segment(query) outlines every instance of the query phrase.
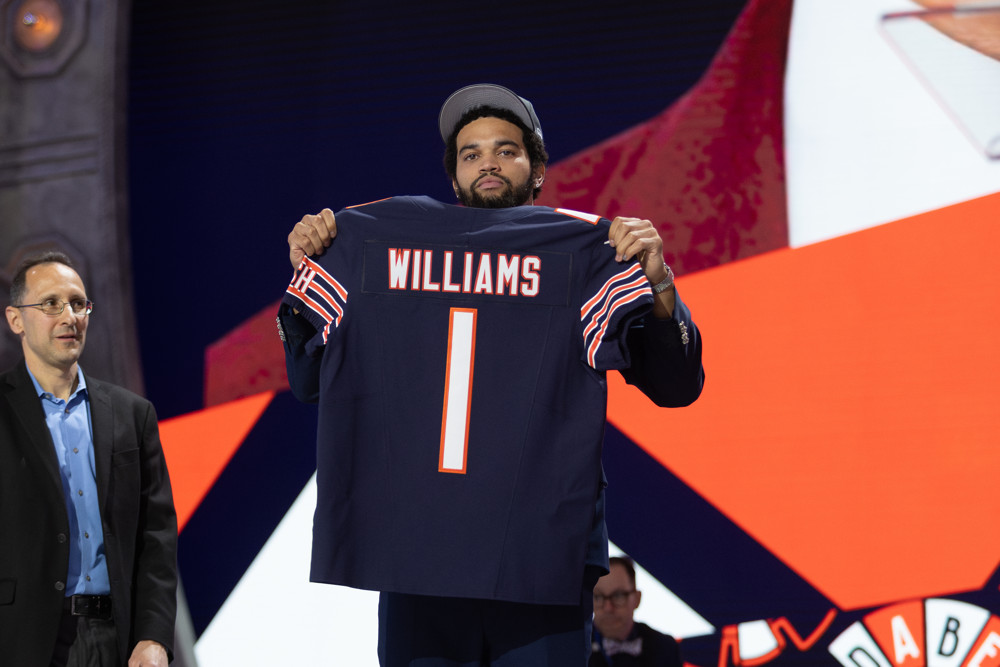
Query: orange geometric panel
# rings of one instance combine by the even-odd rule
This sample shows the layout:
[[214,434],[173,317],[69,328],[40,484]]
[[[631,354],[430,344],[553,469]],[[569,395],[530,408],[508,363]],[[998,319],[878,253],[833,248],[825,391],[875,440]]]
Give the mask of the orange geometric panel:
[[609,420],[844,610],[981,588],[1000,560],[1000,532],[995,529],[1000,503],[995,481],[1000,465],[1000,260],[1000,195],[994,195],[806,247],[780,250],[683,277],[677,283],[704,336],[707,379],[703,396],[689,408],[661,411],[615,374],[609,374]]
[[275,392],[267,392],[160,422],[160,434],[162,446],[169,470],[179,530],[183,528],[213,484],[274,397]]

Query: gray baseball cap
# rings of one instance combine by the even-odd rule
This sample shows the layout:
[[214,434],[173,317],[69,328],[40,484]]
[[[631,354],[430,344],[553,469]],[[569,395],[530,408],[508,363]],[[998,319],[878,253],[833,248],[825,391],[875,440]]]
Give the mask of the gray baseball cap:
[[439,116],[439,127],[442,137],[446,141],[465,112],[476,107],[487,105],[511,111],[528,127],[534,131],[543,140],[541,127],[532,105],[529,101],[506,88],[495,84],[475,84],[463,88],[451,94],[442,106]]

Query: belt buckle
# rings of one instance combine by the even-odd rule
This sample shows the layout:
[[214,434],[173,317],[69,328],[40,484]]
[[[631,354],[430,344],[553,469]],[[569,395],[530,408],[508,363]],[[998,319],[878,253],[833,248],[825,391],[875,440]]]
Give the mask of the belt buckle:
[[71,615],[95,617],[96,618],[110,618],[111,613],[110,604],[110,599],[103,596],[89,595],[74,595],[70,597],[70,611]]

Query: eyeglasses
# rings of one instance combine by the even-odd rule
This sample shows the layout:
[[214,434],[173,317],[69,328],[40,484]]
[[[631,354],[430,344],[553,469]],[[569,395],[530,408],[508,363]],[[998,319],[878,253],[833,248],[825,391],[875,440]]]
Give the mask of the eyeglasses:
[[25,304],[13,306],[17,308],[23,308],[30,307],[39,309],[45,314],[51,316],[57,316],[64,312],[66,306],[69,305],[75,315],[82,316],[89,316],[93,309],[94,304],[91,300],[75,299],[68,301],[53,298],[49,298],[40,303],[32,304]]
[[636,591],[632,590],[630,591],[616,591],[608,595],[604,595],[596,592],[593,595],[593,600],[595,607],[601,607],[606,600],[610,600],[613,606],[618,607],[623,606],[626,602],[631,594]]

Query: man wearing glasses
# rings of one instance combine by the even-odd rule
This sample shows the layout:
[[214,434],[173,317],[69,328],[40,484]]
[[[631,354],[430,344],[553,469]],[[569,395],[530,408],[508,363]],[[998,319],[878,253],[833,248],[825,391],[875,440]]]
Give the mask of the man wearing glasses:
[[11,331],[21,339],[24,361],[0,376],[0,561],[0,653],[3,663],[28,667],[127,664],[131,667],[166,667],[172,648],[176,603],[176,517],[154,409],[148,401],[124,389],[84,374],[79,366],[93,305],[69,259],[61,253],[48,253],[25,261],[15,273],[5,314]]
[[634,565],[631,559],[626,557],[611,557],[610,562],[610,572],[598,580],[593,592],[594,606],[594,628],[592,652],[588,667],[681,667],[681,662],[678,644],[674,638],[633,620],[633,615],[641,600],[641,591],[636,590]]

